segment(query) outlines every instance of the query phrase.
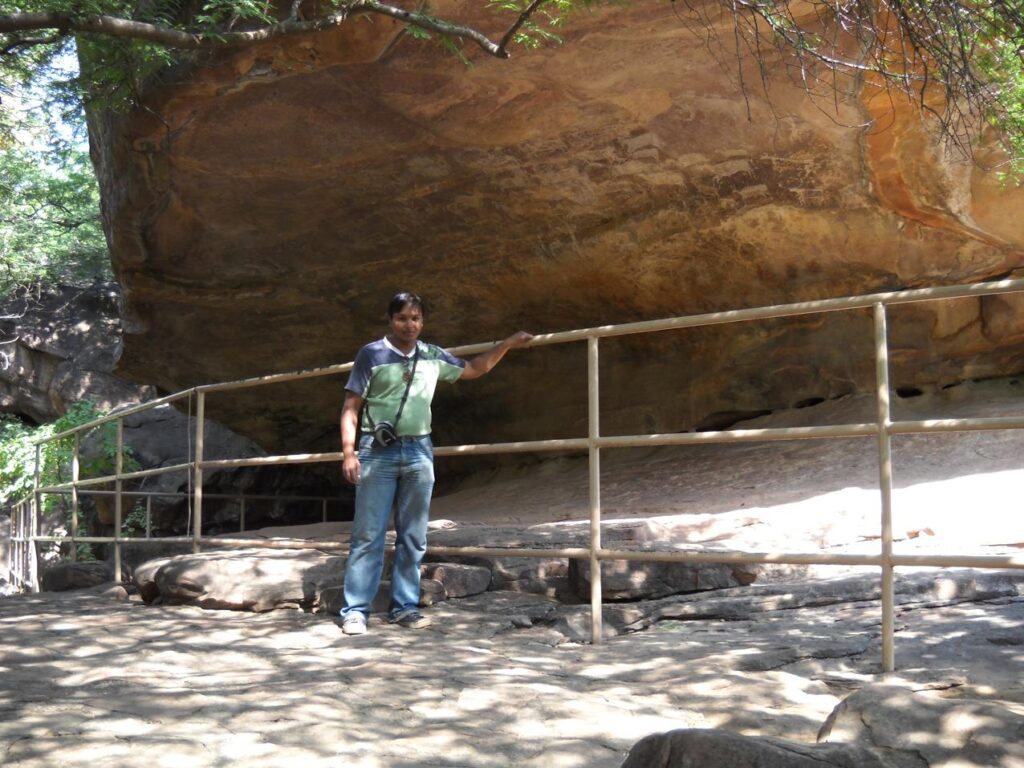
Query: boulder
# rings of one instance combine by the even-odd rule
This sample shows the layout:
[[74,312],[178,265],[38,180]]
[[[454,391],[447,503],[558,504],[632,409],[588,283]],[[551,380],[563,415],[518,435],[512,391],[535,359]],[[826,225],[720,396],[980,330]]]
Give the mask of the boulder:
[[817,740],[823,743],[848,742],[883,751],[887,754],[915,755],[918,762],[906,765],[933,766],[974,766],[981,768],[1024,765],[1024,706],[1021,702],[970,698],[970,691],[958,692],[956,687],[946,690],[915,690],[895,685],[870,685],[850,695],[839,704],[822,727]]
[[453,563],[426,563],[421,568],[425,580],[433,580],[439,582],[443,585],[444,593],[450,598],[459,598],[474,595],[486,591],[489,587],[491,579],[491,571],[484,567]]
[[340,584],[345,558],[307,550],[250,550],[215,551],[173,557],[145,564],[136,571],[136,584],[144,600],[151,602],[157,599],[169,604],[191,604],[206,608],[264,611],[279,607],[312,607],[325,586]]
[[[99,561],[65,561],[48,566],[43,572],[40,581],[40,588],[44,591],[64,591],[90,588],[113,582],[114,578],[113,562]],[[122,574],[126,580],[130,580],[131,576],[130,569],[123,569],[129,572]]]
[[[681,729],[646,737],[632,747],[621,768],[910,768],[911,764],[886,761],[864,746],[855,744],[820,744],[812,745],[766,737],[752,737],[716,729]],[[928,768],[920,763],[914,768]]]
[[[214,609],[261,611],[282,607],[296,607],[336,614],[342,606],[345,557],[329,555],[313,550],[244,549],[240,550],[220,550],[153,559],[138,566],[134,572],[134,583],[142,599],[147,603],[188,604]],[[429,606],[445,600],[450,596],[477,594],[491,579],[486,570],[457,564],[444,563],[424,566],[421,582],[421,606]],[[374,612],[387,611],[390,592],[390,582],[384,579],[373,605]]]
[[[574,595],[569,579],[569,560],[561,557],[538,558],[492,555],[453,556],[443,555],[445,561],[480,567],[490,572],[490,591],[519,591],[573,599]],[[428,546],[474,546],[536,548],[583,547],[585,533],[580,529],[570,530],[537,526],[525,528],[475,525],[469,524],[450,529],[435,530],[428,533]],[[428,555],[428,561],[435,557]]]
[[[612,601],[662,598],[674,594],[730,588],[750,584],[757,578],[757,566],[695,563],[647,562],[627,560],[611,560],[601,562],[602,599]],[[589,597],[591,586],[591,572],[589,560],[575,559],[570,561],[569,577],[580,598]]]

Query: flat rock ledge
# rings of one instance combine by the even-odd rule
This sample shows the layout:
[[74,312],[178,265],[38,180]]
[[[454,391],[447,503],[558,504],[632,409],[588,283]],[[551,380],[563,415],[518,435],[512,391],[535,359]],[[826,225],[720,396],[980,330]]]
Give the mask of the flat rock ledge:
[[[150,560],[134,570],[134,585],[146,603],[261,612],[281,607],[336,615],[341,608],[345,557],[312,550],[241,549],[212,551]],[[433,606],[448,600],[472,600],[516,627],[544,626],[556,631],[559,641],[588,641],[591,637],[590,606],[565,587],[571,568],[541,568],[543,561],[517,562],[528,558],[472,558],[472,562],[430,562],[423,564],[421,606]],[[738,622],[764,615],[779,615],[798,608],[851,605],[880,599],[880,579],[875,572],[801,582],[723,586],[736,581],[723,579],[721,588],[690,591],[659,598],[605,603],[602,610],[603,630],[606,636],[642,631],[660,622],[706,620]],[[1018,597],[1024,593],[1024,571],[976,571],[965,568],[906,574],[896,578],[896,606],[937,605]],[[864,645],[863,638],[827,637],[824,643],[831,648]],[[384,579],[373,610],[386,610],[390,584]],[[665,585],[665,571],[653,562],[657,595]],[[516,568],[530,569],[526,577],[517,581],[504,578]],[[679,584],[693,584],[694,575],[678,570]],[[643,582],[644,571],[634,569],[634,583]],[[739,669],[755,662],[737,659]],[[608,579],[614,584],[619,575],[613,572]],[[758,655],[756,663],[764,664],[766,656]]]

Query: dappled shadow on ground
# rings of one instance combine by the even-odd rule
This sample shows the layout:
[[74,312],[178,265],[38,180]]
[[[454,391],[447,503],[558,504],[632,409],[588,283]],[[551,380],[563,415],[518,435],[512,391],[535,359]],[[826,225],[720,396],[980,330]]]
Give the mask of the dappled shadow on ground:
[[[777,612],[746,621],[666,621],[645,632],[612,638],[597,646],[562,643],[552,630],[467,608],[455,600],[434,608],[435,627],[415,633],[372,620],[368,635],[346,638],[331,619],[290,610],[253,614],[141,605],[67,593],[0,600],[0,753],[5,765],[53,765],[58,757],[66,764],[175,765],[534,766],[619,766],[629,747],[646,734],[684,727],[720,727],[739,732],[812,741],[826,716],[845,694],[881,678],[877,601]],[[947,690],[950,695],[977,695],[1021,701],[1023,604],[1020,598],[949,606],[901,604],[897,640],[899,671],[892,680]]]

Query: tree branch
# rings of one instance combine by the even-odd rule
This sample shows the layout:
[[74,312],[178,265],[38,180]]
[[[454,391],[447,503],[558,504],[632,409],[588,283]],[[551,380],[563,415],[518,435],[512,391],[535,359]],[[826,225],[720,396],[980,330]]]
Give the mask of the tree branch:
[[499,50],[505,53],[507,58],[507,46],[512,40],[514,36],[523,25],[545,0],[533,0],[527,8],[522,12],[518,18],[503,36],[498,46]]
[[20,48],[31,47],[42,45],[49,45],[57,42],[65,36],[60,33],[48,37],[42,38],[23,38],[15,39],[7,45],[0,49],[0,56],[7,55]]
[[[344,23],[353,13],[371,13],[390,17],[410,25],[447,36],[471,40],[487,53],[498,58],[509,58],[510,53],[478,30],[374,0],[353,0],[334,13],[306,21],[290,19],[252,30],[200,32],[181,30],[173,27],[106,15],[80,16],[68,12],[18,13],[0,16],[0,35],[32,30],[55,29],[62,36],[73,33],[139,40],[181,50],[194,50],[241,47],[283,36],[320,32]],[[8,48],[20,41],[13,41]]]

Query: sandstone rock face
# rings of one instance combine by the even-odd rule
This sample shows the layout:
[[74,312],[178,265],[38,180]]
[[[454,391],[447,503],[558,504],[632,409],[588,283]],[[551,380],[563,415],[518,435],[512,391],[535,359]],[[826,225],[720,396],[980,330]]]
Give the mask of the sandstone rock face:
[[[383,333],[383,305],[396,289],[414,288],[433,301],[426,337],[447,346],[499,338],[517,327],[549,331],[943,283],[964,283],[1014,274],[1024,259],[1024,191],[1001,189],[994,177],[950,159],[904,103],[893,112],[854,82],[840,79],[838,114],[787,80],[780,62],[768,61],[770,100],[756,86],[741,94],[733,63],[723,66],[669,5],[634,4],[594,9],[572,19],[562,47],[520,52],[508,62],[485,59],[467,48],[473,67],[404,35],[389,21],[350,24],[322,37],[289,40],[208,60],[172,74],[147,95],[146,109],[124,116],[92,115],[91,128],[116,273],[125,290],[125,375],[166,389],[351,360],[360,345]],[[856,312],[618,339],[601,344],[605,434],[680,430],[869,388],[874,378],[870,313]],[[585,361],[579,345],[519,352],[486,380],[441,394],[437,434],[443,443],[585,435]],[[894,386],[936,385],[1024,370],[1024,298],[1010,296],[901,307],[891,314]],[[210,412],[270,448],[335,444],[341,380],[333,378],[211,396]],[[434,9],[493,30],[503,22],[444,0]]]
[[120,292],[117,285],[98,283],[88,287],[63,286],[9,297],[0,309],[0,331],[11,344],[3,346],[3,357],[0,361],[0,410],[21,415],[37,422],[51,421],[61,416],[78,400],[89,399],[105,411],[116,406],[140,402],[155,395],[151,386],[136,386],[112,374],[122,351],[119,312]]
[[[9,342],[0,349],[0,409],[34,422],[49,422],[65,414],[74,403],[88,399],[104,412],[136,404],[157,397],[155,387],[134,385],[113,373],[123,349],[119,310],[121,291],[116,284],[97,283],[90,286],[59,286],[9,297],[0,308],[0,331]],[[283,472],[254,467],[234,470],[207,472],[206,485],[210,495],[204,520],[209,533],[238,530],[241,508],[240,495],[294,497],[248,502],[247,521],[250,528],[277,522],[294,523],[321,520],[321,502],[294,500],[319,494],[331,500],[330,513],[334,519],[350,515],[351,492],[337,493],[331,470],[329,481],[315,468],[296,468]],[[196,423],[188,400],[132,414],[124,419],[124,442],[141,470],[183,464],[194,459]],[[183,532],[187,521],[191,483],[184,470],[125,485],[127,490],[157,494],[150,503],[155,532]],[[245,437],[208,418],[205,433],[207,459],[262,456],[266,452]],[[81,492],[87,530],[107,534],[114,517],[112,498]],[[82,455],[85,460],[102,456],[102,440],[114,437],[94,432],[82,441]],[[67,524],[65,510],[59,509],[42,522],[47,532]],[[139,497],[125,500],[125,518],[137,502],[140,510],[146,503]]]

